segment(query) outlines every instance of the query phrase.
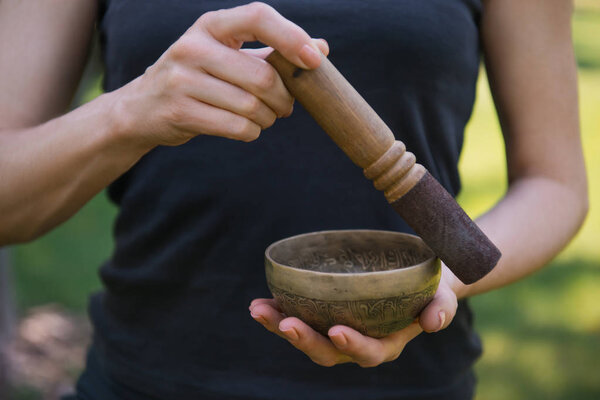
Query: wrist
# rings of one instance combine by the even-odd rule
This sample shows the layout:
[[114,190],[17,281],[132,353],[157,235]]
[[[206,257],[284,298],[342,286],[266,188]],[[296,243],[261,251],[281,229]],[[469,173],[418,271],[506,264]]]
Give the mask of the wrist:
[[105,133],[109,142],[113,145],[138,155],[140,157],[157,146],[148,140],[140,131],[134,111],[131,106],[132,101],[129,98],[127,89],[136,82],[134,81],[120,89],[102,95],[97,99],[103,102],[103,121],[106,121],[106,129]]

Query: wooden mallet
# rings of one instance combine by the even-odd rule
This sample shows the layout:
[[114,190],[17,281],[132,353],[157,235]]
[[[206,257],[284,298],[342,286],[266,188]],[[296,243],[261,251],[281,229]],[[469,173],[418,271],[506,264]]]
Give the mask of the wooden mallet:
[[407,151],[402,141],[396,141],[392,132],[382,120],[324,55],[320,66],[313,70],[304,70],[290,63],[278,51],[273,51],[266,60],[277,70],[288,90],[353,162],[363,169],[366,177],[373,181],[375,188],[383,191],[388,201],[394,209],[414,230],[463,283],[470,284],[485,276],[497,263],[501,255],[497,248],[468,216],[455,200],[423,166],[417,163],[414,154]]

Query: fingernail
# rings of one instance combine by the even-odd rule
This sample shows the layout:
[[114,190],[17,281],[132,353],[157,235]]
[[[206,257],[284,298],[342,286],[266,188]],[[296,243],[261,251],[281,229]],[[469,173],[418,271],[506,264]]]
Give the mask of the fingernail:
[[445,313],[442,311],[440,311],[438,315],[439,317],[440,323],[438,329],[437,328],[436,333],[437,331],[441,330],[444,325],[446,317],[445,318]]
[[281,330],[280,328],[281,331],[287,339],[291,341],[295,341],[299,339],[299,335],[298,334],[294,328],[290,328],[286,330]]
[[253,319],[260,323],[264,325],[267,323],[266,319],[263,319],[265,318],[259,315],[256,315],[251,312],[251,315]]
[[300,51],[299,56],[303,63],[309,68],[314,68],[319,65],[320,59],[320,54],[311,45],[305,44]]
[[320,56],[322,53],[320,48],[317,43],[316,43],[313,41],[311,41],[310,44],[309,44],[319,57],[320,59]]
[[331,339],[338,348],[345,348],[347,345],[347,340],[344,334],[340,332],[340,333],[331,336]]
[[327,52],[329,52],[330,49],[329,46],[328,42],[324,39],[322,38],[317,39],[322,42],[326,47],[327,48]]

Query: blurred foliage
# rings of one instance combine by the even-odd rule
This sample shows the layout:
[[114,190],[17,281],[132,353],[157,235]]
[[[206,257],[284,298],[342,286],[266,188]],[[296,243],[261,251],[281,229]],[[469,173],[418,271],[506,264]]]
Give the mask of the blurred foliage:
[[[580,73],[579,81],[583,139],[590,184],[590,213],[584,226],[576,238],[556,260],[536,275],[503,289],[476,297],[472,302],[476,312],[476,324],[484,343],[484,354],[477,366],[479,381],[477,400],[516,399],[567,399],[583,400],[600,398],[600,382],[598,378],[600,353],[600,248],[600,212],[595,208],[600,202],[600,41],[600,9],[597,0],[580,0],[574,18],[573,34]],[[14,247],[13,255],[18,304],[21,311],[35,305],[56,302],[80,313],[84,310],[88,294],[100,288],[97,272],[98,267],[109,255],[112,249],[111,228],[117,209],[108,202],[105,194],[101,193],[89,203],[74,217],[44,237],[32,243]],[[484,72],[482,73],[473,117],[468,126],[460,168],[463,179],[463,190],[458,200],[472,217],[480,214],[497,202],[506,190],[504,147]],[[99,93],[99,82],[97,78],[82,98],[89,100]]]
[[85,311],[88,297],[91,292],[100,288],[97,272],[99,266],[108,256],[112,249],[111,227],[117,210],[108,200],[104,191],[86,205],[78,214],[42,238],[31,243],[14,247],[13,256],[17,303],[21,313],[31,307],[52,302],[61,304],[68,308],[81,312]]
[[[596,11],[590,10],[585,11],[581,10],[576,12],[573,19],[574,26],[573,33],[574,42],[576,43],[576,49],[579,68],[598,68],[600,65],[600,53],[598,43],[600,36],[600,25],[598,22],[598,15],[600,12],[600,7]],[[600,5],[600,1],[597,2]]]

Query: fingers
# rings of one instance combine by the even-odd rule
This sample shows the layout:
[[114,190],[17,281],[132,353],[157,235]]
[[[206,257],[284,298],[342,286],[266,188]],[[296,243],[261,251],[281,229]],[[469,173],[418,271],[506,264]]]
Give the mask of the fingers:
[[224,46],[212,45],[210,50],[197,48],[201,52],[211,51],[211,57],[196,57],[198,67],[215,77],[228,82],[253,94],[261,100],[279,116],[284,116],[290,113],[293,102],[293,98],[284,85],[278,73],[269,63],[264,60]]
[[279,329],[279,324],[285,317],[281,312],[275,301],[272,299],[255,299],[249,307],[251,315],[256,321],[260,323],[268,330],[284,338],[285,337]]
[[424,331],[429,332],[436,332],[446,328],[450,324],[456,313],[457,305],[456,297],[453,292],[440,287],[433,300],[421,313],[419,318],[419,322]]
[[399,331],[393,333],[381,339],[386,350],[387,358],[385,361],[391,361],[397,359],[404,349],[407,343],[411,341],[423,331],[417,320],[405,328]]
[[342,363],[354,362],[363,367],[373,367],[389,361],[395,360],[401,353],[407,343],[423,331],[418,322],[414,322],[406,328],[381,339],[377,339],[365,336],[353,329],[346,326],[338,325],[331,328],[328,333],[329,339],[317,332],[305,323],[297,318],[283,315],[274,299],[254,299],[249,307],[252,317],[270,331],[289,341],[294,347],[303,352],[314,362],[322,366],[331,366]]
[[333,346],[329,340],[315,331],[306,324],[297,318],[285,318],[280,312],[276,302],[272,299],[257,299],[252,301],[250,306],[251,316],[268,330],[287,340],[295,347],[310,357],[312,361],[322,366],[332,366],[341,363],[351,361],[350,357],[343,355]]
[[322,53],[326,56],[328,56],[330,51],[328,42],[324,39],[321,38],[317,39],[312,39],[312,40],[319,48]]
[[257,97],[250,93],[238,87],[204,73],[194,70],[190,70],[184,79],[187,81],[182,85],[191,97],[203,102],[248,118],[263,129],[270,127],[275,121],[277,117],[274,111],[270,108]]
[[261,132],[261,127],[249,119],[234,113],[195,100],[191,98],[186,98],[173,105],[168,109],[166,119],[172,125],[176,127],[176,131],[189,134],[182,139],[170,137],[163,143],[158,142],[165,145],[180,144],[184,142],[199,132],[204,134],[220,136],[226,138],[248,142],[257,139]]
[[275,299],[271,298],[258,298],[253,300],[252,301],[249,308],[251,310],[252,310],[254,306],[258,305],[259,304],[265,304],[269,305],[274,308],[279,312],[281,312],[281,310],[278,304]]
[[353,361],[363,367],[372,367],[380,364],[385,361],[386,357],[384,345],[380,340],[365,336],[354,330],[345,326],[334,326],[329,330],[328,334],[331,340],[337,349],[351,357]]
[[447,268],[444,266],[439,286],[434,298],[421,313],[419,317],[419,322],[424,331],[429,332],[436,332],[446,328],[450,324],[456,313],[458,304],[456,295],[449,285],[445,275],[450,271],[446,271]]
[[352,361],[351,357],[342,353],[325,337],[314,330],[309,326],[297,318],[291,317],[281,321],[279,325],[279,330],[283,333],[285,338],[295,347],[306,354],[311,360],[319,365],[329,367],[338,364]]
[[301,67],[313,68],[319,65],[323,53],[328,54],[328,44],[322,40],[312,40],[301,28],[284,18],[266,4],[254,3],[232,9],[210,12],[204,15],[151,66],[143,75],[120,90],[119,103],[128,120],[129,132],[139,132],[148,145],[179,145],[199,134],[206,134],[246,141],[256,140],[262,130],[272,125],[277,117],[288,117],[293,109],[293,99],[273,67],[264,60],[270,48],[239,51],[244,40],[259,40],[278,50],[292,62]]
[[259,41],[280,51],[284,57],[296,65],[303,68],[317,68],[320,64],[320,55],[318,49],[311,41],[309,35],[297,25],[286,19],[271,7],[262,3],[252,3],[247,5],[225,10],[221,10],[204,14],[199,20],[200,29],[204,29],[220,42],[237,49],[244,41]]
[[286,318],[281,313],[275,300],[271,299],[254,299],[250,306],[251,316],[268,330],[278,335],[287,340],[295,347],[309,356],[313,362],[323,366],[332,366],[339,363],[350,362],[351,358],[339,352],[328,339],[321,335],[299,319],[294,317]]
[[373,367],[396,359],[401,353],[407,343],[423,331],[417,323],[413,323],[406,328],[381,339],[377,339],[362,335],[357,331],[346,326],[335,326],[330,329],[328,333],[332,342],[339,350],[352,358],[352,360],[362,367]]

